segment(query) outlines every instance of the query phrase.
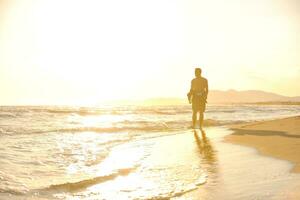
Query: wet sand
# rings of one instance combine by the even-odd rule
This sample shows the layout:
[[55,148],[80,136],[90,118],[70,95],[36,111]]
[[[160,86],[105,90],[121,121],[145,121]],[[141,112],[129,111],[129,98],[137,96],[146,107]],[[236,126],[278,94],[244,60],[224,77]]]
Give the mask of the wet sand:
[[[249,199],[271,199],[275,200],[290,199],[298,199],[296,198],[291,198],[292,193],[289,189],[300,179],[299,175],[289,173],[293,166],[290,162],[265,156],[259,155],[255,149],[239,145],[235,145],[223,142],[224,138],[233,132],[223,127],[211,127],[206,129],[204,133],[197,131],[190,130],[169,135],[156,137],[155,138],[128,143],[114,149],[111,153],[117,156],[111,156],[111,162],[121,164],[130,158],[134,159],[136,153],[146,152],[142,160],[135,164],[136,168],[129,173],[87,188],[83,191],[76,191],[69,194],[71,198],[84,197],[95,199],[172,199],[176,200],[183,199],[230,200]],[[126,159],[122,160],[119,155],[123,155],[127,154]]]
[[[248,123],[230,126],[234,133],[225,137],[225,141],[235,144],[239,144],[247,146],[256,148],[261,154],[289,161],[294,165],[290,172],[300,174],[300,116],[281,119],[251,123]],[[290,194],[292,199],[300,199],[300,192],[295,188],[300,188],[300,182],[294,186],[291,185],[291,190],[293,190]]]

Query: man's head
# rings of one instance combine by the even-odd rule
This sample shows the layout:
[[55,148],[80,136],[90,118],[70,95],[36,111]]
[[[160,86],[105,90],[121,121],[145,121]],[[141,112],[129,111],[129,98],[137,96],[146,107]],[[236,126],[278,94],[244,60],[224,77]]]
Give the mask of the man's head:
[[195,76],[197,77],[201,77],[201,72],[202,72],[201,68],[195,68]]

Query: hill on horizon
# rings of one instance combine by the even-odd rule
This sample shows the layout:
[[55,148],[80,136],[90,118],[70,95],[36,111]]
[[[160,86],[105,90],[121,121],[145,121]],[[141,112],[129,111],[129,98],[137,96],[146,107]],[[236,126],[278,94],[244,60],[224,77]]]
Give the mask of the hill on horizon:
[[[256,103],[279,102],[300,102],[300,96],[291,97],[277,94],[276,93],[268,92],[257,90],[243,90],[245,91],[231,90],[224,91],[220,90],[212,90],[209,92],[208,99],[208,103]],[[163,105],[170,104],[186,104],[188,99],[184,98],[149,98],[151,99],[147,99],[142,103],[149,104],[153,104],[157,105],[159,104]]]

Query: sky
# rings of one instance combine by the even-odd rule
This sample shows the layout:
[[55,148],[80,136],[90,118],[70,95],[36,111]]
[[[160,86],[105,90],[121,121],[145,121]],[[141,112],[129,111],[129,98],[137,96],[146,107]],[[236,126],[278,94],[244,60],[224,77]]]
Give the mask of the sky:
[[231,89],[242,90],[263,90],[289,96],[300,96],[300,1],[294,0],[213,0],[207,1],[203,0],[109,0],[0,0],[0,88],[1,94],[0,105],[69,104],[82,104],[92,105],[107,101],[121,99],[141,99],[155,97],[184,97],[189,89],[191,80],[194,76],[194,67],[201,67],[204,75],[208,80],[210,89],[225,90]]

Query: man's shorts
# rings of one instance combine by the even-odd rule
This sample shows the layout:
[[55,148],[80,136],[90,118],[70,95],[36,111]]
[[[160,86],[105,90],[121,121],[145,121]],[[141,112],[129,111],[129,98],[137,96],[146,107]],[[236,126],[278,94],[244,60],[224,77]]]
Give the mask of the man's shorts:
[[192,106],[193,112],[205,112],[206,106],[206,98],[205,98],[202,96],[195,96],[197,95],[193,96],[192,101]]

